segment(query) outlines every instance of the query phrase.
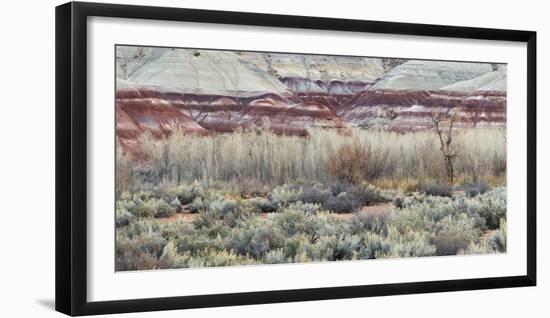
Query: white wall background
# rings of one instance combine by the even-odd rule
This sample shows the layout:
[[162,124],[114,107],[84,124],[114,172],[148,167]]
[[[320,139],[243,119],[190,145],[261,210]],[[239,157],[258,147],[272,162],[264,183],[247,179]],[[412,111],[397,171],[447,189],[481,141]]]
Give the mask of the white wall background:
[[[54,7],[63,1],[4,1],[1,11],[0,85],[1,89],[0,114],[0,140],[1,146],[0,169],[0,317],[59,317],[64,316],[53,311],[54,295]],[[496,1],[463,0],[447,3],[441,1],[409,0],[364,1],[340,0],[336,2],[281,0],[267,2],[238,0],[198,0],[118,1],[110,2],[227,10],[379,20],[534,30],[538,32],[538,203],[538,278],[539,287],[369,298],[192,310],[120,315],[116,317],[175,317],[183,315],[190,317],[284,317],[307,316],[325,317],[350,316],[391,317],[405,315],[409,317],[513,317],[524,316],[543,317],[550,314],[550,271],[544,268],[548,266],[550,235],[545,231],[550,219],[545,213],[549,205],[545,199],[550,178],[550,170],[541,163],[550,161],[550,151],[544,137],[550,135],[550,126],[543,123],[550,118],[548,107],[550,92],[546,89],[550,84],[550,72],[547,59],[550,55],[550,26],[544,1],[525,0],[512,2]]]

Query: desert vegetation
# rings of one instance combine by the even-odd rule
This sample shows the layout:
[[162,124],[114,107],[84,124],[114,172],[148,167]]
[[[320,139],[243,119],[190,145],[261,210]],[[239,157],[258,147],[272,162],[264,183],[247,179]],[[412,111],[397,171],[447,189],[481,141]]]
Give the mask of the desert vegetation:
[[[198,181],[208,188],[210,183],[217,181],[231,182],[239,186],[257,188],[264,185],[275,186],[302,180],[316,181],[322,183],[335,180],[351,183],[366,181],[372,183],[390,183],[397,180],[404,182],[415,180],[418,186],[430,181],[448,182],[448,171],[446,167],[446,159],[441,156],[439,138],[431,131],[402,134],[393,132],[356,129],[344,131],[324,129],[310,129],[308,137],[276,134],[264,129],[250,129],[228,134],[217,134],[200,137],[176,133],[165,139],[157,139],[149,134],[142,135],[140,142],[146,160],[139,162],[127,157],[119,148],[117,162],[117,184],[118,194],[127,191],[131,192],[152,187],[163,183],[176,184]],[[503,129],[456,130],[453,154],[453,182],[487,182],[493,184],[503,184],[506,170],[506,146]]]
[[452,150],[446,148],[442,135],[430,130],[402,134],[394,132],[357,129],[309,129],[306,137],[273,133],[267,128],[251,128],[225,134],[196,135],[176,133],[160,140],[145,132],[139,139],[143,159],[136,160],[117,148],[116,174],[116,269],[120,271],[172,268],[353,260],[367,259],[497,253],[506,252],[506,145],[504,129],[452,129]]

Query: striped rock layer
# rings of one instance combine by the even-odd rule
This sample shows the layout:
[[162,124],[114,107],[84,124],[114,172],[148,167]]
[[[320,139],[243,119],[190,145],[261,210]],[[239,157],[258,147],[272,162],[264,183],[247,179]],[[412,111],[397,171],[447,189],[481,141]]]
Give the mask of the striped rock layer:
[[185,49],[151,48],[119,46],[117,51],[116,118],[116,136],[123,148],[138,154],[136,143],[140,136],[146,131],[156,138],[164,138],[176,132],[201,135],[215,133],[227,133],[240,129],[264,127],[281,134],[307,135],[311,127],[342,129],[355,126],[384,128],[399,131],[426,129],[432,127],[431,119],[435,114],[454,115],[458,127],[504,127],[506,122],[506,66],[486,63],[472,63],[310,55]]
[[[474,63],[460,63],[440,62],[435,65],[422,61],[422,71],[418,76],[418,80],[412,80],[415,74],[410,74],[412,67],[405,67],[412,61],[404,64],[391,71],[381,80],[370,88],[355,95],[348,105],[338,113],[346,122],[353,126],[369,127],[376,123],[380,123],[386,128],[401,131],[416,130],[430,128],[432,124],[431,118],[436,114],[450,115],[456,113],[456,118],[458,125],[463,127],[504,126],[506,121],[506,67],[493,71],[493,65],[478,63],[473,68],[469,65]],[[433,66],[432,70],[428,69]]]

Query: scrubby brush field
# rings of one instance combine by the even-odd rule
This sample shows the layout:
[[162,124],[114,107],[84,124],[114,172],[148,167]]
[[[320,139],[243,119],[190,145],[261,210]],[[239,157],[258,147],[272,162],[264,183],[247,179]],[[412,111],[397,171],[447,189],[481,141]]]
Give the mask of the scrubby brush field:
[[135,161],[117,149],[116,190],[116,267],[117,271],[173,268],[354,260],[468,254],[502,253],[506,251],[506,142],[504,129],[467,129],[454,131],[453,183],[448,182],[445,163],[436,134],[429,130],[406,134],[384,131],[349,129],[344,131],[325,129],[309,129],[307,138],[274,133],[267,128],[242,130],[227,134],[195,135],[175,133],[164,139],[157,139],[145,133],[138,141],[147,160]]

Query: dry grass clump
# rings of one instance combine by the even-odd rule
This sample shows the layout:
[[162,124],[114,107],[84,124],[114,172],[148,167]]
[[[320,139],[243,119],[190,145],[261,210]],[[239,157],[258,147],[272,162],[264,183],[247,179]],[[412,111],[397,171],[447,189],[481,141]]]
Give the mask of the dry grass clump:
[[382,174],[390,150],[374,151],[372,146],[368,143],[361,143],[357,141],[351,144],[345,144],[339,147],[338,150],[330,155],[325,165],[328,174],[340,181],[351,183],[359,183],[366,180],[371,180],[377,178]]
[[382,178],[373,181],[373,184],[377,187],[383,189],[387,189],[396,190],[405,193],[409,193],[416,192],[420,190],[423,184],[423,179],[407,178]]

